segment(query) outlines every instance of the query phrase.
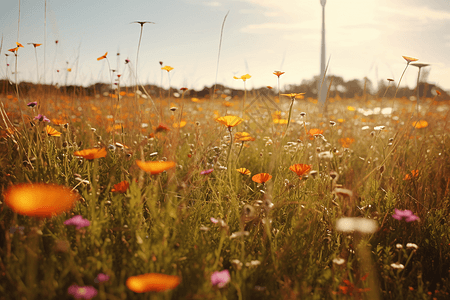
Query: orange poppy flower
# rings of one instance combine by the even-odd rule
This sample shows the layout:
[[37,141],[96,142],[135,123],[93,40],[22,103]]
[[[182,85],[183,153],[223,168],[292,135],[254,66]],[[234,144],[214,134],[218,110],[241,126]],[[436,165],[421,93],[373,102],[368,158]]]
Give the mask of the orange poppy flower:
[[123,181],[116,184],[114,184],[114,186],[111,190],[111,192],[121,193],[125,193],[129,187],[129,185],[130,185],[128,181]]
[[414,177],[418,177],[419,175],[419,170],[412,170],[410,174],[406,174],[403,180],[409,180],[413,178]]
[[31,43],[35,48],[41,46],[42,44],[35,43]]
[[261,173],[254,175],[252,178],[253,181],[259,183],[264,183],[270,180],[273,177],[270,174],[266,173]]
[[418,129],[427,127],[428,126],[428,122],[424,120],[418,120],[420,121],[416,121],[412,123],[412,126]]
[[273,74],[277,76],[278,77],[279,77],[286,72],[276,71],[274,71]]
[[233,103],[228,101],[224,101],[226,102],[223,102],[223,105],[226,107],[231,107],[235,104]]
[[108,58],[107,57],[108,52],[107,52],[102,56],[97,58],[98,61],[104,59]]
[[340,144],[341,144],[343,148],[349,148],[349,147],[355,140],[353,138],[345,137],[347,138],[342,138],[338,140]]
[[155,273],[149,273],[140,275],[129,277],[126,282],[126,286],[132,291],[137,293],[154,292],[160,292],[173,289],[178,286],[181,281],[179,277],[177,276]]
[[235,142],[256,141],[255,140],[255,138],[250,136],[250,134],[246,132],[236,132],[235,135]]
[[408,64],[414,61],[418,61],[418,59],[416,58],[406,56],[402,56],[407,62]]
[[169,72],[175,68],[169,66],[165,66],[160,69],[165,70],[168,72]]
[[246,168],[240,168],[235,170],[239,171],[238,172],[244,175],[248,175],[249,176],[251,175],[251,171]]
[[75,202],[79,199],[79,195],[75,193],[69,187],[43,183],[26,183],[12,186],[8,188],[4,195],[5,203],[15,212],[22,215],[44,218],[53,216],[69,210],[74,206]]
[[244,121],[242,118],[235,116],[224,116],[215,119],[216,121],[226,126],[230,129],[232,127],[236,126]]
[[17,42],[16,43],[17,47],[22,47],[23,48],[24,47],[21,43]]
[[314,136],[322,134],[324,131],[319,129],[313,128],[309,130],[308,134],[310,135],[310,139],[313,140],[314,138]]
[[136,160],[136,163],[140,169],[144,170],[146,172],[151,173],[151,175],[153,175],[161,173],[176,166],[176,163],[172,161],[147,161]]
[[79,156],[89,160],[92,160],[98,158],[106,157],[107,153],[106,149],[104,148],[93,148],[91,149],[87,149],[74,152],[75,157],[76,156]]
[[311,170],[311,165],[303,164],[295,164],[291,166],[290,165],[289,170],[290,170],[294,172],[300,177],[301,177],[306,174]]
[[52,136],[59,137],[61,136],[61,132],[59,132],[55,129],[52,127],[48,125],[46,127],[46,131],[48,135],[48,136]]
[[8,51],[13,52],[15,53],[18,49],[20,47],[18,47],[14,48],[8,49]]
[[246,80],[251,78],[251,75],[247,74],[246,74],[244,75],[243,75],[240,77],[233,76],[234,79],[241,79],[245,82]]

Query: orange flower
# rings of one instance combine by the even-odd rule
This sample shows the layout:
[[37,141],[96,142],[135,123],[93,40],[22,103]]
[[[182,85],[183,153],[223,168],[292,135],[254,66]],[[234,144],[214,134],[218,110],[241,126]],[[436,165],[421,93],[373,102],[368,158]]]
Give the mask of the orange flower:
[[123,181],[114,185],[114,186],[111,190],[111,192],[121,193],[125,193],[129,187],[129,185],[130,185],[128,181]]
[[308,134],[310,135],[310,139],[313,140],[315,136],[320,135],[325,131],[319,129],[313,128],[309,130]]
[[427,127],[428,126],[428,122],[424,120],[418,120],[420,121],[416,121],[412,123],[412,126],[418,129]]
[[235,142],[256,141],[255,140],[255,138],[250,136],[250,134],[246,132],[236,132],[235,135]]
[[401,56],[407,61],[407,65],[408,64],[414,61],[418,61],[418,59],[416,58],[405,56]]
[[155,292],[160,292],[173,289],[178,286],[181,281],[179,277],[177,276],[155,273],[149,273],[140,275],[129,277],[126,282],[127,287],[134,292],[139,293],[143,293],[152,291]]
[[154,129],[155,131],[155,133],[167,131],[170,131],[170,128],[167,126],[161,123]]
[[175,68],[169,66],[165,66],[160,69],[165,70],[168,72],[169,72]]
[[290,165],[289,170],[290,170],[294,172],[300,177],[301,177],[309,172],[311,169],[312,168],[311,165],[303,164],[295,164],[291,166]]
[[79,156],[89,160],[92,160],[98,158],[106,157],[107,153],[106,149],[104,148],[94,148],[90,149],[87,149],[79,151],[74,152],[75,157],[76,156]]
[[143,171],[148,172],[152,175],[158,174],[163,172],[176,166],[176,163],[172,161],[147,161],[147,162],[139,160],[136,160],[136,163],[140,169],[145,170]]
[[176,128],[181,128],[185,126],[187,122],[183,120],[182,121],[174,123],[173,122],[173,127]]
[[32,44],[35,48],[40,46],[43,44],[33,43]]
[[18,49],[20,47],[18,47],[14,48],[8,49],[8,51],[13,52],[15,53]]
[[224,116],[215,119],[216,121],[226,126],[230,129],[232,127],[236,126],[244,121],[242,118],[235,116]]
[[251,175],[251,171],[246,168],[240,168],[235,170],[237,170],[237,171],[243,175],[247,175],[249,176]]
[[273,74],[277,76],[278,77],[279,77],[286,72],[276,71],[274,71]]
[[108,58],[107,57],[108,52],[107,52],[102,56],[97,58],[98,61],[104,59]]
[[234,79],[241,79],[245,82],[246,80],[251,78],[251,75],[247,74],[246,74],[244,75],[243,75],[240,77],[233,76]]
[[338,140],[340,144],[341,144],[343,148],[349,148],[349,147],[355,140],[353,138],[345,137],[347,138],[342,138]]
[[61,132],[59,132],[55,129],[52,127],[48,125],[46,127],[46,131],[48,135],[48,136],[52,136],[59,137],[61,136]]
[[254,175],[252,178],[253,181],[259,183],[263,183],[263,184],[271,179],[273,177],[270,174],[266,173],[261,173]]
[[79,195],[73,192],[70,188],[62,186],[42,183],[26,183],[12,186],[5,192],[4,197],[5,203],[15,212],[22,215],[44,218],[53,216],[69,210],[74,206],[75,202],[79,199]]
[[419,170],[412,170],[410,174],[406,174],[403,180],[409,180],[413,178],[414,177],[418,177],[419,175]]
[[20,47],[24,48],[22,47],[24,47],[21,43],[17,42],[16,41],[17,48]]

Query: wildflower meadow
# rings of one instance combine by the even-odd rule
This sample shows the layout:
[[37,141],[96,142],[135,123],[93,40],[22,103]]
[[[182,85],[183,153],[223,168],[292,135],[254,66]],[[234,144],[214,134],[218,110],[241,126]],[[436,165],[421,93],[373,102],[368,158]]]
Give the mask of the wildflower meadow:
[[[365,94],[351,98],[328,95],[325,106],[301,90],[287,91],[280,89],[280,81],[290,74],[270,69],[278,86],[259,90],[247,89],[246,83],[258,74],[245,74],[234,79],[243,81],[242,91],[234,96],[222,86],[212,86],[206,96],[194,97],[186,87],[148,89],[144,86],[121,84],[121,74],[111,72],[110,89],[89,94],[82,87],[72,90],[36,84],[25,92],[19,83],[6,81],[1,96],[0,180],[2,196],[0,206],[0,299],[310,299],[449,299],[450,243],[449,227],[450,179],[449,99],[436,90],[431,98],[417,90],[417,97],[397,97],[401,79],[390,86],[393,96]],[[406,64],[405,72],[411,72],[417,59],[406,56],[398,59]],[[122,62],[138,77],[137,62],[127,59]],[[23,46],[18,43],[8,51],[17,61]],[[161,75],[166,77],[175,68],[160,62]],[[96,55],[98,61],[108,59],[109,53]]]

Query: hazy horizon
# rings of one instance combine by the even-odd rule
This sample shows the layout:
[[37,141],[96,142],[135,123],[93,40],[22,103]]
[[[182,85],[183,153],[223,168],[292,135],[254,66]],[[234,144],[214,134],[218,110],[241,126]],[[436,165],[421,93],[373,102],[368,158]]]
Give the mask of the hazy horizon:
[[[224,16],[229,12],[224,28],[217,83],[237,89],[243,89],[243,81],[232,79],[248,73],[253,77],[247,81],[247,89],[269,86],[277,87],[277,77],[271,73],[277,70],[286,72],[280,78],[281,85],[298,84],[319,74],[320,64],[321,1],[294,1],[244,0],[212,1],[180,0],[152,3],[145,1],[110,1],[106,4],[83,0],[76,2],[63,0],[57,2],[47,1],[47,25],[44,69],[44,45],[36,48],[40,81],[47,83],[66,83],[85,86],[97,82],[109,82],[108,60],[96,60],[107,52],[111,69],[117,69],[124,84],[132,84],[140,29],[140,24],[129,24],[134,21],[151,21],[157,23],[144,25],[139,57],[138,76],[141,83],[169,87],[167,71],[161,72],[159,61],[174,68],[169,74],[172,87],[185,87],[198,90],[215,83],[220,32]],[[376,87],[378,81],[393,78],[397,84],[406,63],[402,55],[419,58],[419,62],[431,63],[427,83],[436,84],[445,90],[450,90],[450,35],[446,30],[450,25],[450,4],[444,0],[424,2],[417,0],[369,0],[362,2],[347,0],[338,1],[328,0],[326,6],[326,56],[330,61],[328,73],[348,80],[368,77]],[[44,2],[21,2],[20,30],[18,35],[19,1],[8,1],[0,13],[3,38],[2,54],[10,54],[0,65],[0,78],[6,78],[6,62],[10,63],[9,78],[14,70],[14,55],[6,50],[14,47],[17,40],[26,47],[19,49],[18,66],[18,81],[37,82],[35,48],[27,43],[44,43]],[[415,88],[418,69],[410,65],[400,85]],[[125,59],[132,62],[126,66]],[[67,68],[73,69],[69,74]]]

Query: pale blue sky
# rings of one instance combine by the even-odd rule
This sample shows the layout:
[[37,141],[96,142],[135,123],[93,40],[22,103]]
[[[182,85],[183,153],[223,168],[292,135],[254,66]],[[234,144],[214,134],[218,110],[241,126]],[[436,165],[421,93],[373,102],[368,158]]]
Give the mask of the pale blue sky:
[[[160,84],[161,76],[159,61],[174,68],[170,73],[172,87],[185,87],[199,89],[214,84],[220,31],[224,16],[230,11],[225,25],[219,71],[218,82],[236,88],[243,88],[242,81],[233,79],[233,75],[240,76],[248,73],[252,75],[247,87],[276,86],[275,70],[286,71],[281,77],[281,84],[296,84],[319,73],[320,57],[321,7],[319,0],[218,0],[213,1],[191,0],[144,1],[131,0],[89,1],[47,0],[46,81],[64,82],[66,73],[51,70],[56,55],[55,69],[65,70],[67,60],[72,71],[68,77],[68,84],[88,84],[99,81],[109,82],[107,60],[97,61],[97,57],[107,52],[111,68],[117,69],[117,51],[121,52],[119,70],[125,81],[131,80],[123,60],[129,58],[134,66],[140,26],[129,22],[147,20],[157,23],[144,25],[139,64],[139,79],[145,83]],[[327,59],[331,55],[329,72],[349,80],[366,76],[374,82],[381,79],[392,78],[398,80],[405,65],[402,55],[417,57],[420,61],[432,64],[428,80],[450,91],[450,2],[446,0],[328,0],[326,5]],[[19,50],[19,62],[18,75],[20,80],[36,81],[36,64],[33,47],[26,43],[44,43],[44,0],[22,0],[19,41],[26,47]],[[3,42],[0,65],[0,77],[4,78],[6,73],[5,53],[16,44],[18,29],[19,1],[10,0],[0,6],[0,26]],[[401,84],[415,87],[417,68],[409,68]],[[42,81],[44,70],[44,46],[37,48],[40,76]],[[167,74],[164,70],[163,85],[168,86]],[[9,64],[14,67],[13,57],[9,55]],[[55,42],[57,38],[59,42],[56,52]]]

